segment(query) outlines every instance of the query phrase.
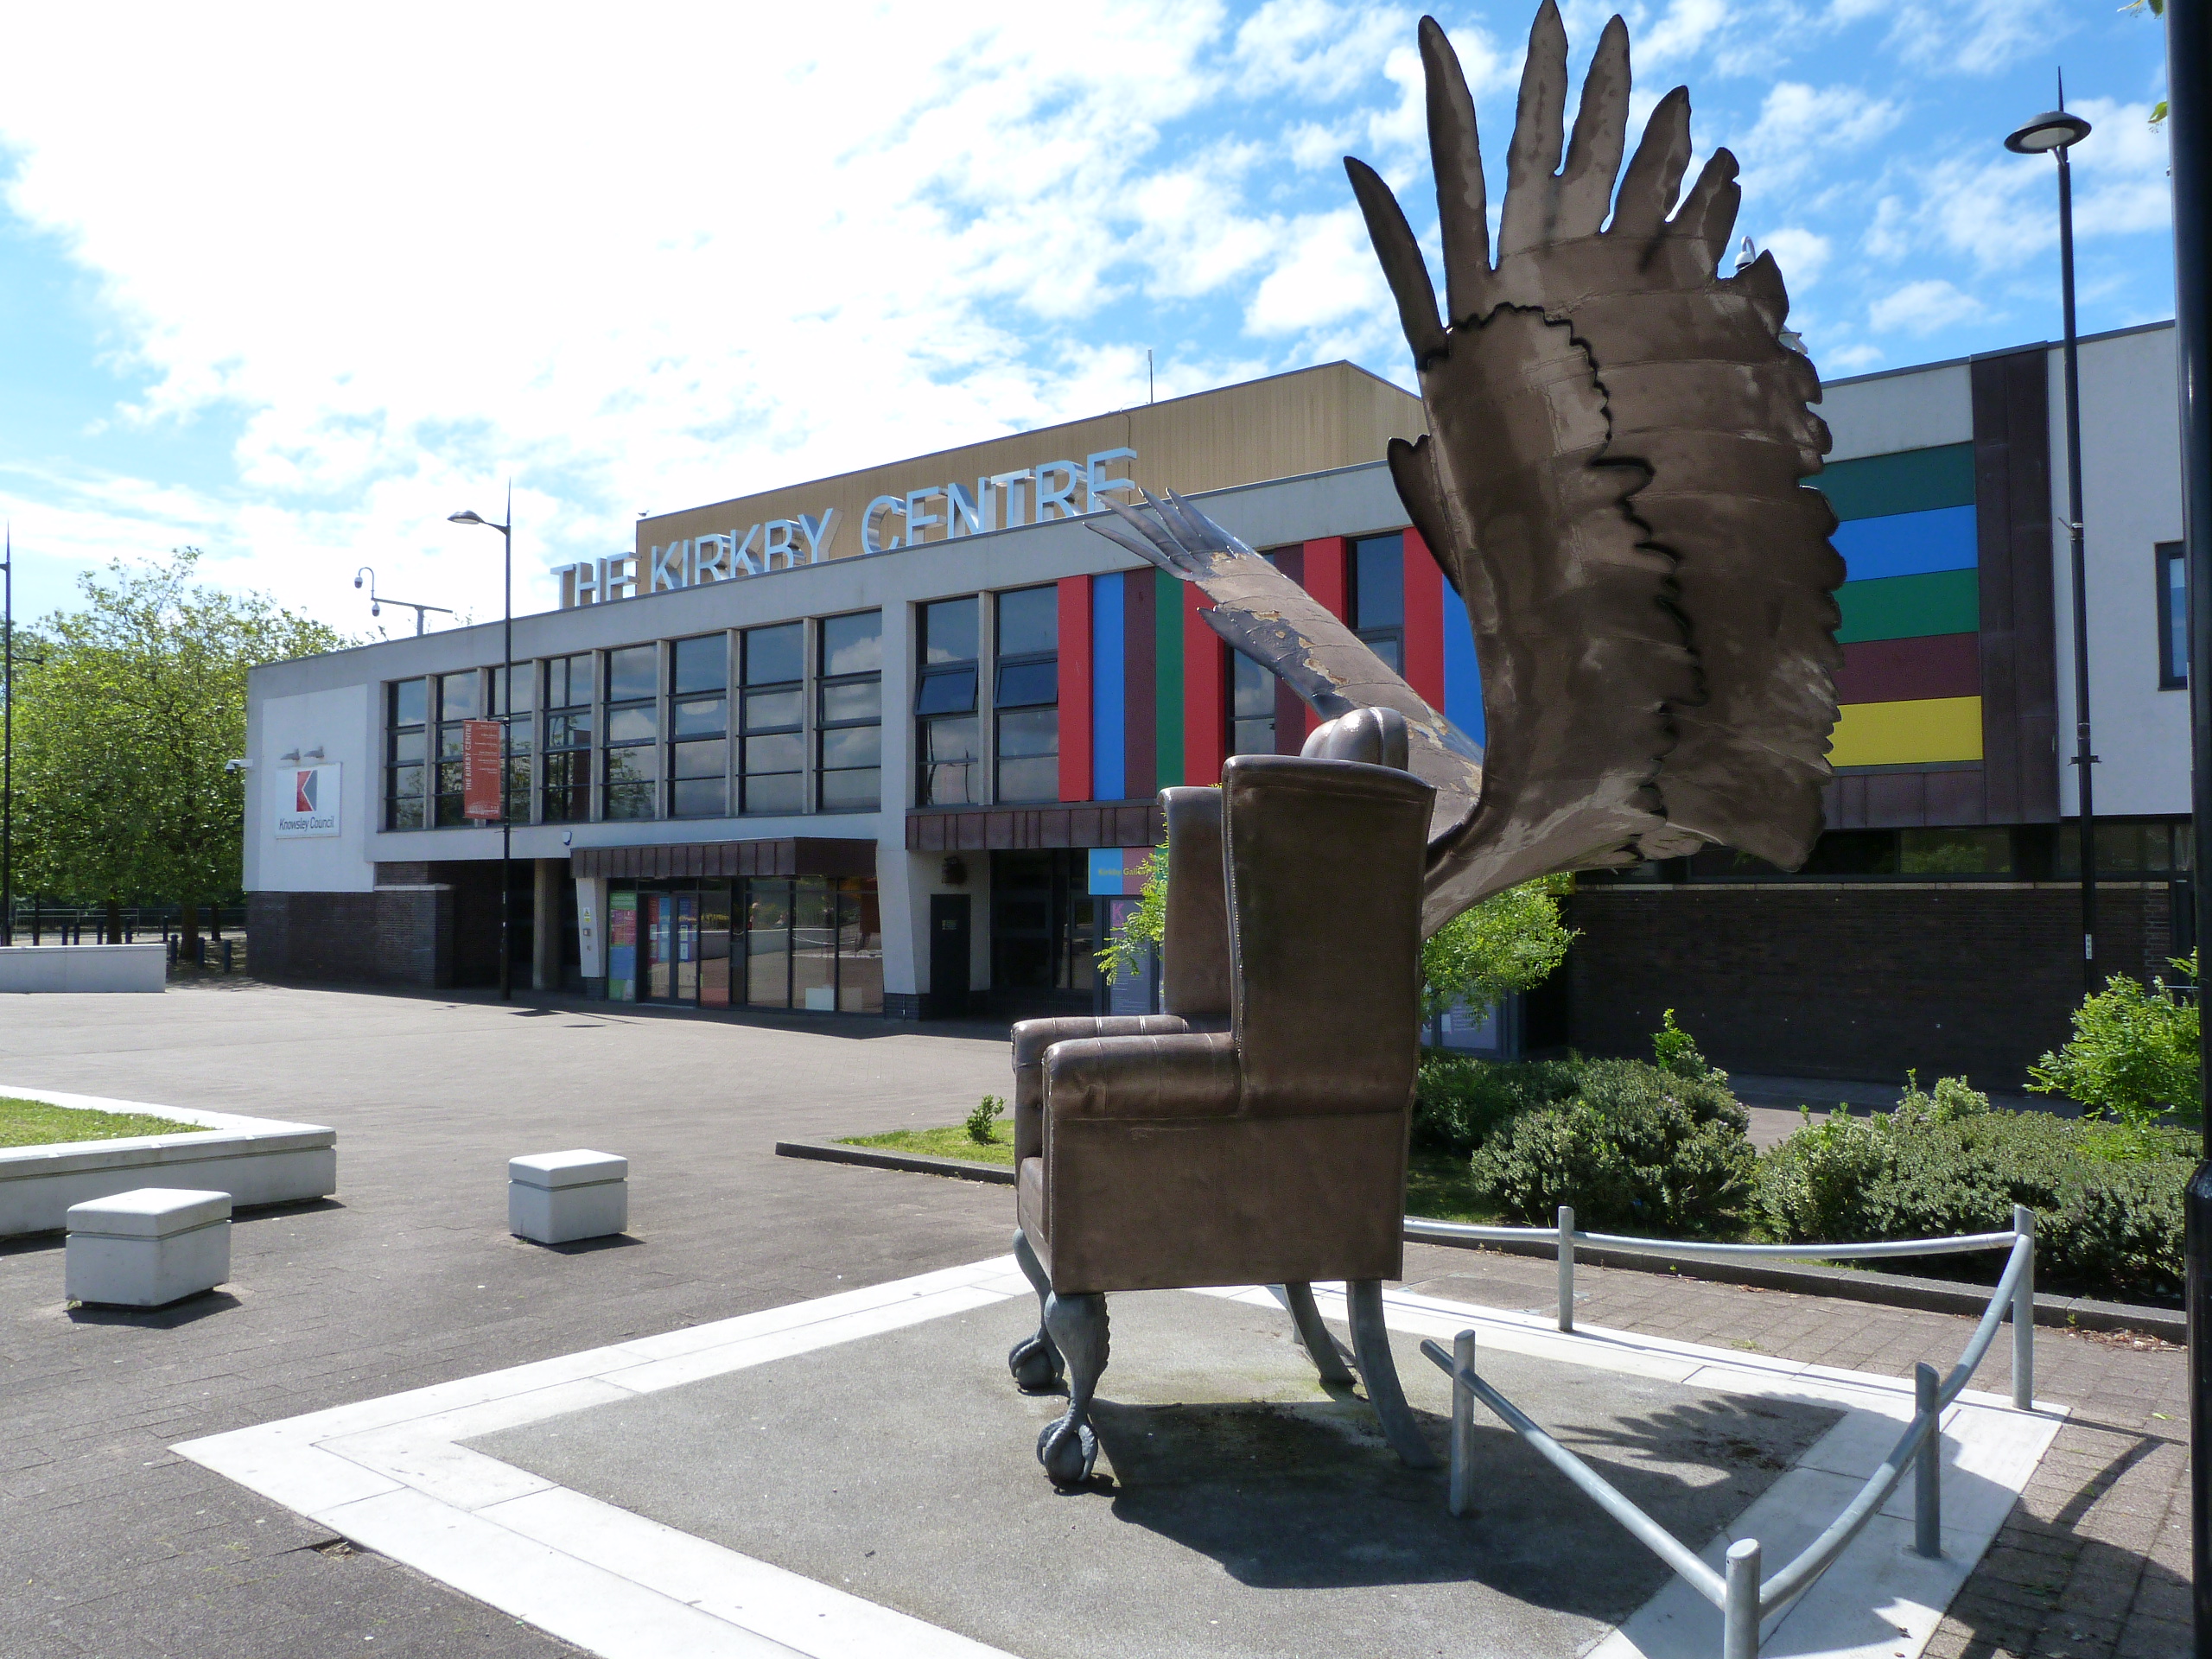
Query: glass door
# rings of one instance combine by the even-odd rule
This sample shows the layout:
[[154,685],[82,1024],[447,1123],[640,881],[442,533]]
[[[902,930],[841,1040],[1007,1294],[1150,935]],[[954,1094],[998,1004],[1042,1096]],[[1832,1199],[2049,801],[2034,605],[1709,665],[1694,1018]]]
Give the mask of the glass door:
[[699,894],[687,892],[667,895],[673,910],[674,947],[672,999],[695,1006],[699,1001],[700,982],[699,918]]
[[649,1001],[668,1001],[671,994],[671,971],[674,942],[675,895],[658,892],[640,894],[645,952],[643,998]]

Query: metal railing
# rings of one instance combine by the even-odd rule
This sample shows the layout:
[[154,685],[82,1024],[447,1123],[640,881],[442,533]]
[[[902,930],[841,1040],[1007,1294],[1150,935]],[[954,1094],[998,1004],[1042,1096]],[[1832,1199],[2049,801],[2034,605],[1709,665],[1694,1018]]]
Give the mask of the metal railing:
[[1476,1332],[1459,1332],[1449,1355],[1433,1339],[1421,1342],[1421,1352],[1452,1379],[1449,1503],[1453,1516],[1466,1514],[1474,1494],[1472,1408],[1479,1398],[1537,1452],[1723,1613],[1723,1659],[1757,1659],[1762,1626],[1808,1590],[1866,1526],[1911,1467],[1916,1476],[1915,1549],[1930,1559],[1941,1554],[1940,1416],[1968,1383],[2009,1313],[2013,1323],[2012,1405],[2032,1410],[2034,1300],[2032,1211],[2015,1205],[2012,1230],[1950,1238],[1838,1245],[1711,1245],[1577,1233],[1571,1207],[1561,1206],[1556,1230],[1425,1223],[1440,1236],[1503,1242],[1554,1236],[1559,1243],[1559,1329],[1573,1332],[1573,1255],[1576,1244],[1617,1245],[1662,1254],[1750,1255],[1844,1260],[2006,1249],[2009,1256],[1981,1319],[1955,1367],[1942,1378],[1924,1362],[1915,1368],[1915,1414],[1889,1453],[1835,1520],[1792,1561],[1762,1583],[1760,1545],[1754,1538],[1737,1541],[1727,1548],[1725,1573],[1716,1571],[1482,1378],[1476,1370]]

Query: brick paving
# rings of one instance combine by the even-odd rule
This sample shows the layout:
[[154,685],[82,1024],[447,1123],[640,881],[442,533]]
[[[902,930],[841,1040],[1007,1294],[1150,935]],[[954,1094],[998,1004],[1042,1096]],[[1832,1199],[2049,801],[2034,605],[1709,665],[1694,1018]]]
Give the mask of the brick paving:
[[[341,1541],[167,1452],[175,1441],[979,1258],[1004,1248],[1010,1205],[997,1187],[773,1158],[772,1141],[956,1122],[982,1092],[1005,1092],[1004,1045],[991,1033],[796,1018],[755,1024],[625,1008],[290,989],[212,979],[154,997],[0,998],[0,1083],[334,1123],[341,1138],[338,1200],[250,1215],[234,1226],[232,1287],[156,1314],[71,1313],[61,1304],[59,1240],[0,1243],[0,1657],[360,1654],[539,1656],[573,1650],[442,1586]],[[2076,1413],[1929,1649],[1939,1659],[2004,1655],[2139,1659],[2183,1651],[2188,1633],[2185,1370],[2177,1347],[2049,1332],[2039,1339],[2037,1392]],[[1964,1319],[1584,1267],[1582,1317],[1595,1322],[1891,1374],[1954,1357],[1970,1328]],[[632,1159],[632,1242],[544,1251],[505,1235],[503,1160],[512,1154],[586,1144]],[[1417,1246],[1407,1269],[1421,1289],[1502,1306],[1548,1306],[1549,1262]],[[2002,1391],[2010,1353],[2000,1341],[1979,1382]]]

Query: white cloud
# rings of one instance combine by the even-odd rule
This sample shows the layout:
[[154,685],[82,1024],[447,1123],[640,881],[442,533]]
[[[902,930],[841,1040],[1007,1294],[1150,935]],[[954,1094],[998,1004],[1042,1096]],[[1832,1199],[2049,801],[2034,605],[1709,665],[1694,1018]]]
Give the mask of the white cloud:
[[1977,315],[1983,309],[1981,302],[1944,280],[1930,278],[1910,283],[1878,300],[1869,308],[1869,323],[1877,333],[1906,332],[1918,338]]
[[1829,350],[1824,350],[1817,353],[1818,363],[1824,368],[1853,372],[1872,367],[1884,359],[1885,354],[1879,348],[1867,343],[1861,342]]
[[1785,227],[1770,232],[1763,240],[1764,251],[1772,253],[1793,297],[1816,284],[1833,251],[1828,238],[1800,227]]
[[1413,34],[1414,13],[1393,7],[1341,7],[1323,0],[1268,0],[1237,29],[1234,47],[1238,65],[1255,91],[1291,91],[1311,99],[1344,98],[1378,70],[1387,53]]

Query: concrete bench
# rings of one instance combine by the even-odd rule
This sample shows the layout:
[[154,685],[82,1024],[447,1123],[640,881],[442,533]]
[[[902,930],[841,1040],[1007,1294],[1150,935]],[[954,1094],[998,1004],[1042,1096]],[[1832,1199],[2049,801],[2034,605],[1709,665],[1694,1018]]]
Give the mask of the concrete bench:
[[65,1294],[76,1302],[138,1307],[157,1307],[215,1287],[229,1277],[232,1198],[227,1192],[149,1187],[75,1204],[67,1212]]
[[627,1225],[627,1159],[593,1150],[578,1149],[518,1157],[509,1161],[509,1228],[515,1236],[542,1243],[560,1243],[622,1233]]

